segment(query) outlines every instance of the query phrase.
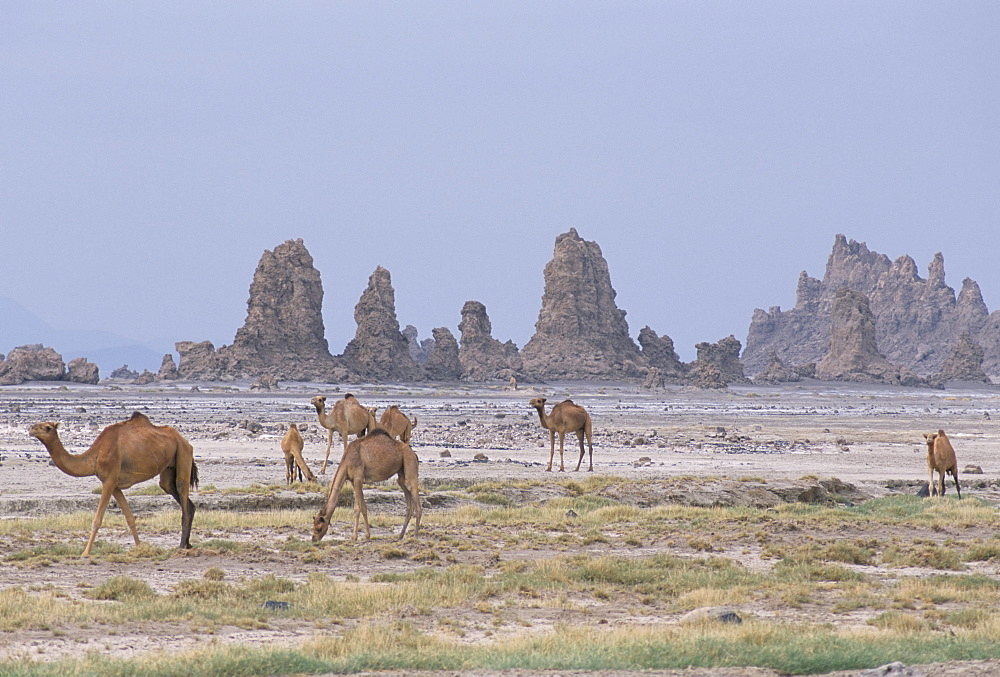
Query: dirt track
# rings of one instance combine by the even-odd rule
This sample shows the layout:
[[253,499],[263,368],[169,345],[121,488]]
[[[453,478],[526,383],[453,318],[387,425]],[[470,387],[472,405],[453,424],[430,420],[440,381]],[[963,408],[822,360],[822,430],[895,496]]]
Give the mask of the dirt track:
[[[986,388],[934,390],[871,388],[811,382],[778,388],[750,387],[721,392],[680,389],[652,392],[625,385],[559,384],[508,391],[498,387],[355,387],[351,389],[367,406],[396,404],[419,420],[412,441],[418,456],[426,512],[447,500],[437,489],[490,481],[546,477],[548,437],[527,402],[533,395],[546,395],[550,404],[569,397],[592,413],[595,430],[595,473],[629,479],[696,478],[669,500],[708,504],[736,500],[739,492],[726,492],[721,478],[792,486],[802,478],[837,478],[869,496],[913,490],[926,476],[921,432],[945,428],[957,448],[960,465],[979,464],[985,474],[963,476],[965,494],[1000,503],[998,437],[1000,392]],[[299,383],[269,394],[180,383],[172,387],[43,387],[32,385],[0,389],[0,518],[93,510],[95,480],[68,477],[53,467],[40,443],[25,434],[31,422],[60,420],[63,442],[72,453],[84,450],[103,427],[141,410],[156,423],[175,426],[194,444],[203,486],[216,489],[194,497],[200,509],[316,508],[318,495],[227,496],[223,489],[284,482],[284,466],[278,446],[285,422],[295,421],[304,429],[306,459],[318,470],[326,440],[308,400],[319,392],[333,399],[347,390]],[[377,532],[374,543],[360,545],[348,555],[309,566],[265,544],[251,558],[194,552],[155,565],[103,563],[99,571],[87,561],[65,563],[56,577],[49,568],[20,568],[0,560],[0,586],[58,586],[78,598],[80,582],[122,574],[144,579],[158,592],[167,592],[180,580],[198,578],[210,567],[223,568],[232,579],[270,573],[302,582],[315,569],[337,577],[361,571],[408,570],[420,563],[380,558],[376,547],[391,535]],[[123,657],[167,646],[174,651],[206,641],[185,627],[164,625],[109,637],[98,629],[6,633],[0,659],[15,655],[51,658],[81,655],[91,648]],[[219,629],[215,641],[293,646],[316,632],[314,625],[284,619],[263,630]],[[166,496],[137,496],[130,500],[138,515],[172,505]],[[372,511],[397,510],[397,492],[369,492]],[[261,533],[199,533],[197,519],[192,539],[262,540]],[[99,539],[129,547],[132,541],[125,530],[104,528]],[[266,535],[276,542],[293,536],[308,538],[309,524]],[[173,547],[176,534],[152,535],[145,540],[161,547]],[[576,467],[578,452],[568,443],[567,476]],[[344,539],[347,522],[339,522],[328,538]],[[610,619],[630,623],[624,610],[607,609]],[[750,566],[766,566],[757,557],[731,554]],[[535,629],[548,627],[559,618],[532,618]],[[487,560],[496,553],[471,551],[467,561]],[[545,485],[520,500],[545,500]],[[976,570],[997,576],[996,565],[981,563]],[[340,457],[340,440],[335,436],[331,462]],[[639,496],[637,503],[663,501],[663,496]],[[864,619],[839,616],[830,621],[863,623]],[[0,541],[0,558],[13,546]],[[759,610],[781,619],[782,610]],[[587,550],[599,554],[601,543]]]

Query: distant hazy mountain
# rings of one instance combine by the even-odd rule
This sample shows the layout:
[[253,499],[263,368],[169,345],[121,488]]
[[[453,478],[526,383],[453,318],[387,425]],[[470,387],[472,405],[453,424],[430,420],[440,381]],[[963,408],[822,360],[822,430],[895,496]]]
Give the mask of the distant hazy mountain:
[[57,351],[66,362],[78,357],[84,357],[99,365],[101,378],[106,378],[115,369],[126,364],[135,371],[146,369],[155,372],[159,369],[165,351],[158,351],[135,339],[97,330],[66,330],[53,327],[11,299],[0,297],[0,354],[6,355],[15,347],[31,344],[42,344]]

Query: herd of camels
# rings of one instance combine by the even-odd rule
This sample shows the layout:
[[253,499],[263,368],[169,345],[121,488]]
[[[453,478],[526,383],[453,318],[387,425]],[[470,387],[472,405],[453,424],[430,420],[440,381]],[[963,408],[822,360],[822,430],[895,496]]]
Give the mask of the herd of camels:
[[[43,422],[32,425],[28,432],[45,446],[58,470],[75,477],[97,476],[103,486],[88,541],[82,555],[89,556],[111,498],[114,497],[126,520],[136,545],[140,544],[135,519],[122,490],[159,475],[159,485],[180,504],[182,515],[180,549],[190,549],[190,534],[195,508],[188,495],[199,483],[192,445],[173,427],[153,425],[145,415],[136,411],[129,419],[106,427],[84,453],[70,454],[59,439],[58,422]],[[311,398],[321,425],[327,429],[327,444],[320,474],[325,474],[335,431],[340,433],[345,449],[318,515],[314,519],[312,539],[316,543],[325,536],[345,481],[351,481],[354,493],[354,518],[352,541],[356,541],[362,518],[367,539],[372,537],[362,488],[364,483],[381,482],[395,475],[406,501],[406,513],[399,538],[404,538],[411,518],[415,519],[414,534],[418,533],[422,514],[418,482],[418,460],[409,443],[418,419],[405,416],[395,404],[387,408],[376,422],[377,408],[364,408],[353,394],[347,394],[327,411],[325,396]],[[564,471],[563,455],[565,434],[576,433],[580,445],[579,472],[585,452],[584,439],[589,447],[589,471],[593,471],[592,421],[585,409],[569,400],[554,405],[547,415],[544,408],[547,399],[538,396],[530,401],[550,435],[550,456],[547,471],[552,469],[557,432],[559,436],[560,471]],[[302,454],[304,442],[296,424],[290,423],[280,445],[285,457],[286,483],[298,480],[317,481]]]
[[[97,476],[101,483],[101,494],[83,556],[89,556],[111,498],[115,497],[137,546],[140,542],[134,517],[122,490],[159,475],[159,486],[177,502],[182,510],[180,549],[190,549],[190,534],[195,508],[188,494],[199,483],[192,445],[173,427],[153,425],[148,417],[137,411],[127,420],[110,425],[101,432],[87,451],[77,454],[68,453],[58,435],[58,422],[39,422],[30,427],[29,434],[43,443],[58,470],[75,477]],[[353,394],[347,394],[327,411],[325,396],[311,398],[321,425],[327,429],[327,444],[320,474],[325,474],[335,431],[340,433],[345,448],[333,479],[313,524],[312,540],[317,543],[325,536],[345,482],[350,480],[354,493],[354,520],[351,542],[356,542],[362,518],[367,539],[372,538],[362,488],[365,483],[381,482],[395,475],[405,497],[406,512],[399,538],[404,538],[411,518],[415,521],[413,533],[418,534],[422,512],[418,484],[418,459],[409,443],[418,419],[410,419],[395,405],[388,407],[376,422],[376,408],[365,408]],[[586,409],[566,399],[545,412],[546,398],[536,397],[528,402],[538,413],[542,428],[549,430],[550,454],[547,471],[552,471],[557,433],[559,437],[560,471],[564,471],[564,441],[567,433],[576,433],[581,451],[576,470],[580,470],[585,453],[584,440],[589,448],[589,471],[593,471],[592,420]],[[959,500],[961,496],[955,451],[943,430],[926,434],[929,496],[944,495],[945,474],[953,475]],[[304,443],[296,423],[290,423],[280,445],[286,460],[286,483],[298,480],[316,481],[302,454]]]

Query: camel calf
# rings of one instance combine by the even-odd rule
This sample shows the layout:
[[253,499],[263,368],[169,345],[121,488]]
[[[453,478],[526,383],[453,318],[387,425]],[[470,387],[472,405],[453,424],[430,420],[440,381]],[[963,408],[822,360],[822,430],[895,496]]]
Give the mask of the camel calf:
[[[928,489],[928,496],[936,495],[943,496],[944,492],[945,475],[950,472],[954,479],[958,498],[961,499],[961,495],[957,467],[957,462],[955,452],[949,440],[942,429],[935,433],[925,433],[924,435],[927,445],[928,453],[927,460],[929,476]],[[934,476],[936,470],[939,476],[939,484],[935,487]]]
[[300,483],[304,476],[307,481],[313,482],[317,481],[304,459],[302,453],[304,443],[296,423],[290,423],[287,432],[283,437],[280,445],[285,457],[286,471],[286,483],[291,484],[295,481],[296,471]]

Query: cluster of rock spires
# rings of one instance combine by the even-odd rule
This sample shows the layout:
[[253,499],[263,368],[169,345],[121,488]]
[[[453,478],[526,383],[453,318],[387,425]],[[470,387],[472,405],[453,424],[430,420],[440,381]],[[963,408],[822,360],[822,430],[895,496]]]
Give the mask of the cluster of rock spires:
[[[646,326],[638,333],[638,346],[630,336],[625,311],[617,308],[608,266],[597,243],[585,241],[572,229],[556,238],[554,256],[544,268],[544,289],[534,335],[520,351],[513,342],[495,340],[485,305],[472,299],[462,306],[458,340],[446,326],[432,329],[432,337],[419,342],[416,327],[399,328],[389,270],[377,266],[355,308],[356,333],[341,355],[331,355],[322,318],[323,286],[302,239],[290,240],[263,254],[251,282],[245,323],[237,331],[232,345],[217,348],[210,342],[178,341],[179,365],[167,354],[157,374],[118,369],[111,376],[141,383],[179,379],[202,381],[256,379],[255,387],[272,388],[278,380],[338,382],[505,381],[641,379],[645,386],[692,385],[701,388],[724,388],[731,384],[792,382],[804,377],[910,385],[940,385],[948,381],[990,382],[989,374],[1000,375],[1000,311],[990,315],[975,281],[966,279],[958,296],[945,282],[943,256],[935,255],[926,280],[919,277],[914,261],[906,255],[894,261],[838,234],[822,280],[800,274],[796,307],[786,312],[777,307],[754,311],[745,352],[735,336],[696,344],[697,360],[688,364],[680,361],[671,339]],[[69,380],[96,384],[98,368],[81,357],[66,367],[53,349],[25,345],[0,360],[0,384],[37,380]]]
[[976,281],[966,278],[958,295],[945,281],[943,256],[938,252],[930,264],[927,279],[921,279],[911,256],[900,256],[895,262],[838,233],[822,281],[800,273],[795,308],[784,312],[778,307],[754,312],[742,359],[746,372],[758,378],[772,370],[773,364],[789,365],[796,374],[820,379],[936,386],[948,381],[990,382],[989,374],[1000,376],[1000,311],[989,314]]

